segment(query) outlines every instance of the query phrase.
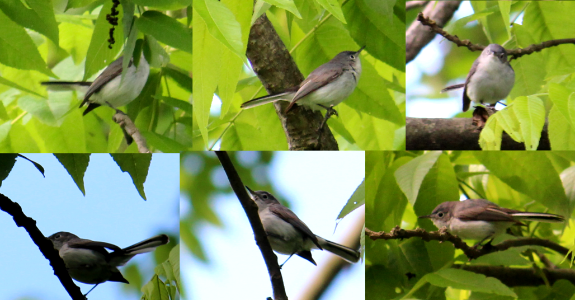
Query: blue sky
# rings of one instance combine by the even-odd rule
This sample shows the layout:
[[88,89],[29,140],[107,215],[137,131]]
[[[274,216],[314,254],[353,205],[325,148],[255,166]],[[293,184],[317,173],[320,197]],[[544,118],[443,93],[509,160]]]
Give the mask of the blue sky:
[[[37,221],[37,226],[47,236],[59,231],[69,231],[83,238],[107,242],[125,247],[160,233],[179,234],[178,212],[179,182],[179,156],[175,154],[154,154],[144,188],[148,200],[144,201],[139,195],[128,173],[123,173],[108,154],[92,154],[84,179],[86,194],[85,198],[68,173],[52,154],[23,154],[45,167],[45,179],[31,163],[19,158],[10,174],[0,188],[0,192],[21,205],[25,214]],[[53,273],[48,261],[44,258],[23,228],[17,227],[9,215],[0,210],[0,220],[1,236],[4,242],[0,252],[0,261],[2,268],[0,275],[1,286],[0,299],[69,299],[68,295]],[[108,282],[100,285],[88,295],[90,299],[140,299],[140,295],[123,292],[124,283]],[[153,257],[147,253],[134,257],[129,263],[136,262],[149,272],[144,279],[146,283],[153,274]],[[90,289],[92,285],[77,283],[84,293]]]
[[[213,207],[225,224],[223,228],[208,226],[201,228],[199,236],[208,251],[209,263],[207,264],[193,258],[189,252],[181,251],[181,275],[187,292],[185,299],[264,299],[272,295],[268,273],[244,212],[234,194],[225,194],[214,199]],[[283,151],[275,153],[268,176],[270,181],[291,203],[291,208],[308,226],[314,233],[332,241],[339,242],[357,220],[363,218],[363,207],[351,214],[336,225],[336,219],[341,209],[364,178],[364,152],[291,152]],[[282,270],[282,274],[289,299],[300,299],[301,291],[313,283],[313,279],[330,258],[335,257],[326,251],[313,250],[312,254],[318,266],[296,256],[292,257]],[[365,280],[364,263],[360,261],[340,274],[322,299],[363,299],[365,294]],[[278,254],[278,260],[281,264],[288,256]],[[182,208],[188,207],[186,199],[182,199]],[[253,152],[246,152],[246,156],[258,154]],[[259,186],[249,187],[258,191]]]

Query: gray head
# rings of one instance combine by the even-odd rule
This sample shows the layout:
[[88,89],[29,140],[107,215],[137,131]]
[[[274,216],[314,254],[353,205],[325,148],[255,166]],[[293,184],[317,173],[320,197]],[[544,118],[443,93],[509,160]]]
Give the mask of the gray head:
[[507,54],[505,48],[497,44],[490,44],[483,50],[481,56],[488,56],[492,55],[496,57],[503,63],[507,62]]
[[262,205],[263,204],[268,204],[278,203],[279,205],[279,201],[271,194],[265,191],[254,191],[250,189],[250,188],[246,186],[246,187],[251,195],[253,200],[255,201],[258,206]]
[[54,245],[55,250],[60,250],[63,245],[63,244],[72,239],[79,239],[79,237],[71,233],[67,232],[57,232],[48,237],[49,241],[50,239]]
[[361,62],[359,57],[360,53],[365,47],[366,46],[363,47],[357,51],[345,51],[341,52],[333,58],[330,62],[348,63],[352,65],[353,65],[354,68],[358,68],[361,69]]
[[436,227],[440,228],[448,225],[450,219],[452,218],[454,207],[459,201],[447,201],[449,202],[444,202],[438,205],[433,211],[430,215],[422,216],[418,218],[430,218]]

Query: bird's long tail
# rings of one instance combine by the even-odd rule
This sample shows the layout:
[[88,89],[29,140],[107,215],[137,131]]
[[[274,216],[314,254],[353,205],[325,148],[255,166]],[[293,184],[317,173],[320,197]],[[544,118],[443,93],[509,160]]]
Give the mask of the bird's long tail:
[[274,95],[270,95],[254,99],[246,102],[241,105],[241,108],[247,109],[273,102],[280,101],[291,101],[293,94],[294,93],[288,92],[278,94]]
[[318,241],[324,250],[326,250],[334,254],[339,256],[350,263],[354,263],[359,261],[360,256],[360,252],[350,248],[333,242],[322,238],[317,235]]

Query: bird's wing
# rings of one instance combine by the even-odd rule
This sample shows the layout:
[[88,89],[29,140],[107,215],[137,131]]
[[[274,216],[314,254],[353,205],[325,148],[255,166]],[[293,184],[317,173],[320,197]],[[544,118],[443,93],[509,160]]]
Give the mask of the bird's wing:
[[[99,91],[102,87],[117,76],[121,74],[122,70],[123,70],[122,65],[123,55],[109,65],[95,80],[89,88],[86,93],[83,101],[80,106],[81,107],[88,102],[90,97],[95,93]],[[129,64],[132,65],[132,59]]]
[[299,219],[292,211],[286,208],[280,210],[280,203],[276,205],[270,205],[269,208],[270,212],[292,225],[295,228],[304,234],[304,236],[309,238],[319,249],[323,249],[319,244],[317,238],[304,222]]
[[122,249],[116,245],[104,242],[95,241],[84,239],[79,239],[77,240],[68,242],[68,247],[71,248],[82,248],[89,249],[100,252],[101,253],[108,256],[108,252],[103,248],[107,248],[114,251],[121,251]]
[[[290,110],[293,105],[299,100],[308,95],[314,91],[333,81],[339,77],[343,72],[343,68],[334,68],[329,71],[325,71],[320,67],[315,70],[300,84],[300,88],[294,96],[291,102],[287,108],[286,112]],[[322,73],[322,75],[318,76],[319,73]]]
[[465,82],[465,87],[463,93],[463,112],[465,112],[469,109],[471,101],[471,100],[467,95],[467,86],[473,74],[476,72],[478,64],[478,59],[476,59],[472,65],[472,66],[468,75]]

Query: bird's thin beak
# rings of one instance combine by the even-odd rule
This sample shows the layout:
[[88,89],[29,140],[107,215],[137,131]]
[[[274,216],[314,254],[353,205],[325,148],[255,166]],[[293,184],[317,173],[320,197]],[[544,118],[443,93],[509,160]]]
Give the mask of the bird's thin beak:
[[251,195],[254,195],[254,191],[252,190],[247,186],[245,186],[247,190],[248,190]]
[[367,46],[364,46],[360,48],[360,49],[355,53],[359,55],[359,53]]
[[427,215],[423,216],[418,217],[420,218],[430,218],[433,216],[431,215]]

